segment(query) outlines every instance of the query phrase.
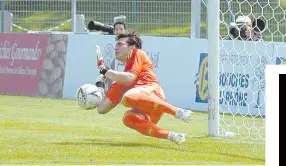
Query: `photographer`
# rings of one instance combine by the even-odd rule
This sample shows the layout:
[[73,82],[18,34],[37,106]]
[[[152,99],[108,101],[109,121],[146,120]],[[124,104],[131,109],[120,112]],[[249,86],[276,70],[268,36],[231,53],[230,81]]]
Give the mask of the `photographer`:
[[261,19],[257,19],[252,22],[251,23],[251,19],[247,16],[238,16],[238,17],[235,22],[236,23],[231,23],[230,26],[229,35],[231,40],[235,40],[254,41],[263,41],[261,32],[265,27],[265,23]]

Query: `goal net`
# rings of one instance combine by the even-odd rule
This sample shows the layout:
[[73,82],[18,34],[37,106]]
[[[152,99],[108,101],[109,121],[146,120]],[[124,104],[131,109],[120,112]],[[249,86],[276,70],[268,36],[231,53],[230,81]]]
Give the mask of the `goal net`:
[[[265,107],[265,73],[264,69],[266,64],[285,64],[286,50],[285,38],[286,26],[285,17],[286,1],[252,0],[220,0],[219,25],[219,65],[219,108],[219,125],[219,136],[238,136],[244,139],[261,140],[265,139]],[[208,8],[209,2],[202,0],[203,8]],[[209,12],[207,19],[211,19]],[[212,24],[207,27],[211,28]]]

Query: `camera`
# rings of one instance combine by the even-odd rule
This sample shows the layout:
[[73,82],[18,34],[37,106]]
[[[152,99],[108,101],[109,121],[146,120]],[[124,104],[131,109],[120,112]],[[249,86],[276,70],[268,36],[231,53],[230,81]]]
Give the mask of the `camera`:
[[107,32],[107,33],[112,35],[114,30],[114,27],[111,25],[104,24],[96,21],[90,21],[88,24],[88,29],[90,30],[94,30],[98,31]]

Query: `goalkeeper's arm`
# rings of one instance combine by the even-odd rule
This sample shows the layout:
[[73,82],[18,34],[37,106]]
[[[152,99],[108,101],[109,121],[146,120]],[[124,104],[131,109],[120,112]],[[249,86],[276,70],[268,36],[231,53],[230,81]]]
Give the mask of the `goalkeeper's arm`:
[[123,84],[128,85],[132,84],[136,81],[137,77],[138,76],[134,73],[130,72],[121,72],[113,70],[112,71],[111,69],[107,71],[105,75],[108,78],[120,84]]
[[95,84],[95,85],[101,89],[102,96],[104,96],[101,102],[98,104],[97,109],[98,113],[102,114],[106,114],[107,113],[114,108],[117,104],[112,103],[109,99],[110,98],[105,97],[105,93],[104,91],[106,79],[103,75],[100,75],[97,80]]
[[100,70],[100,74],[103,75],[108,78],[118,83],[118,84],[122,84],[129,85],[134,83],[137,79],[137,74],[136,74],[132,72],[122,72],[113,70],[108,68],[102,67]]

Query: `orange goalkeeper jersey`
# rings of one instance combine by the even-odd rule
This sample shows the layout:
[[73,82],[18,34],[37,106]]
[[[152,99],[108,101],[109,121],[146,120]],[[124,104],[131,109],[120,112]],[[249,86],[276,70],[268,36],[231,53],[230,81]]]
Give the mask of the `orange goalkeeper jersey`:
[[151,86],[155,88],[154,93],[160,98],[164,100],[165,100],[165,96],[163,91],[162,90],[156,77],[154,67],[151,61],[144,51],[143,51],[139,49],[134,49],[133,51],[130,60],[129,58],[125,67],[124,72],[132,72],[136,74],[137,75],[137,79],[135,83],[133,85],[129,85],[129,86],[116,83],[113,84],[108,91],[106,95],[106,97],[108,97],[112,103],[119,103],[121,99],[125,92],[132,88],[140,86]]

